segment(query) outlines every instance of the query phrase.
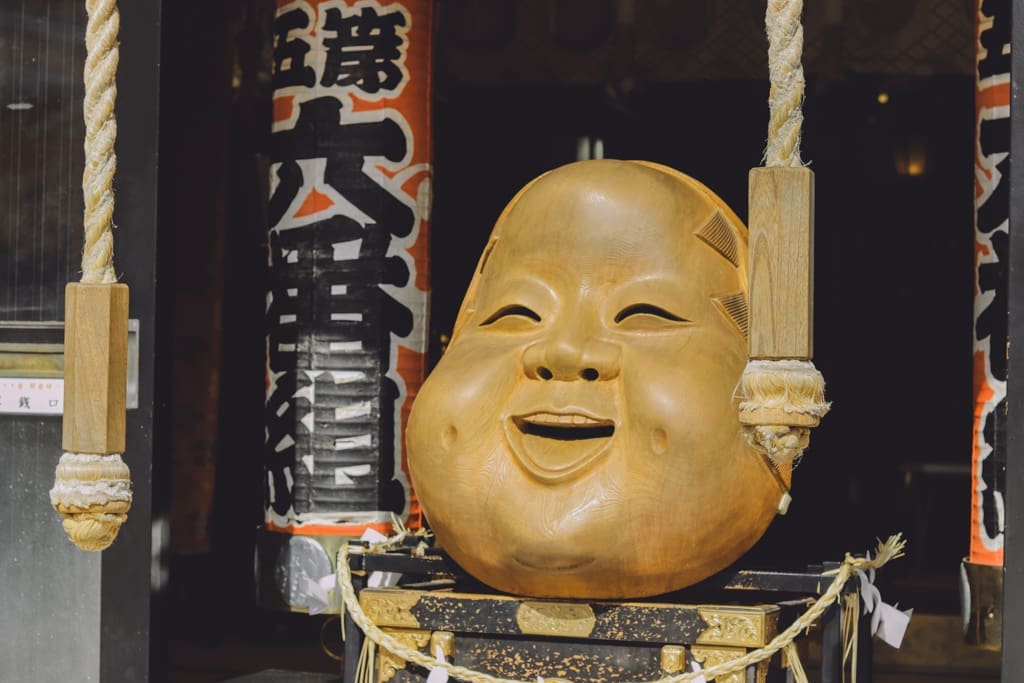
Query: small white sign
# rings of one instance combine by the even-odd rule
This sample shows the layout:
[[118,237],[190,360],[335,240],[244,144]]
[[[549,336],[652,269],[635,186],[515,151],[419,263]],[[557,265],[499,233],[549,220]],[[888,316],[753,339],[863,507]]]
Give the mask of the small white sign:
[[63,400],[64,380],[55,378],[0,378],[0,414],[53,415],[61,415],[63,411]]

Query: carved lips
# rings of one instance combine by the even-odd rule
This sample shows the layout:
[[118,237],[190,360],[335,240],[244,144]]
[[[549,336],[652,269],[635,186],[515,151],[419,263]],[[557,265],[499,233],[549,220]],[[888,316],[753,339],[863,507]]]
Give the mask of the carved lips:
[[609,448],[616,428],[614,420],[592,415],[577,409],[563,411],[543,410],[510,417],[505,420],[505,433],[512,451],[524,468],[537,479],[545,483],[556,483],[579,475],[589,466],[598,460]]

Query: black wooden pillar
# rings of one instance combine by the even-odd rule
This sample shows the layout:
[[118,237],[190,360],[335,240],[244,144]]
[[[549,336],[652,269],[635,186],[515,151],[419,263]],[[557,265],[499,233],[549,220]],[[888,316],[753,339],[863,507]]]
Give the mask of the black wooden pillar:
[[161,361],[157,339],[167,334],[159,325],[169,323],[157,310],[158,183],[160,114],[161,0],[119,1],[121,20],[117,113],[118,121],[115,233],[115,263],[120,279],[131,286],[131,316],[139,320],[139,409],[128,412],[126,461],[131,465],[135,497],[128,521],[114,545],[102,554],[100,620],[100,681],[143,681],[161,678],[163,669],[152,631],[151,589],[162,573],[153,552],[154,511],[153,480],[154,459],[164,438],[154,438],[166,413],[165,391],[157,383]]

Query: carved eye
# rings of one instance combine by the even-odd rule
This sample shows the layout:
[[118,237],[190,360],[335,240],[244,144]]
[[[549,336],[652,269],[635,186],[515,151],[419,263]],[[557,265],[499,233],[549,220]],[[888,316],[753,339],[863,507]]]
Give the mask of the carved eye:
[[481,327],[491,325],[503,320],[516,321],[520,321],[531,320],[535,322],[540,322],[541,318],[537,313],[525,306],[516,304],[503,307],[493,314],[482,323]]
[[[628,306],[620,311],[614,318],[616,324],[626,322],[632,325],[656,324],[660,322],[687,323],[691,321],[652,304],[640,303]],[[651,320],[653,318],[661,320]]]

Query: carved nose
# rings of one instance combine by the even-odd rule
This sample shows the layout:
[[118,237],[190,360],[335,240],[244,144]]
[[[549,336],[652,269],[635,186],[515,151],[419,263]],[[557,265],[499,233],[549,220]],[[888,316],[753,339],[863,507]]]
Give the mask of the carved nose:
[[539,342],[531,345],[524,351],[523,362],[526,375],[532,379],[568,381],[601,381],[613,379],[619,375],[619,358],[620,354],[618,345],[602,339],[592,338],[580,343],[574,343],[570,341],[559,341]]

